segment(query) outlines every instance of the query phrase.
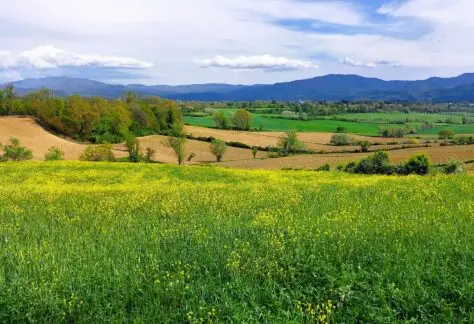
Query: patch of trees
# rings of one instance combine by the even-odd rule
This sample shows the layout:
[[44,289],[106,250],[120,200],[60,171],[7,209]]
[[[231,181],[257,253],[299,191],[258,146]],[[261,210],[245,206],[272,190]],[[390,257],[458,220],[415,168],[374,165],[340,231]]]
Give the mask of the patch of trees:
[[130,134],[141,136],[153,134],[171,134],[175,125],[183,123],[181,112],[175,102],[155,97],[140,97],[132,93],[124,94],[119,100],[111,100],[98,97],[88,98],[75,95],[64,98],[56,97],[52,91],[45,89],[32,92],[22,97],[17,96],[13,85],[8,85],[0,90],[0,115],[27,115],[34,116],[45,127],[78,140],[96,143],[120,143]]
[[223,111],[218,111],[214,113],[214,120],[218,129],[229,129],[233,127],[234,129],[246,131],[250,130],[252,126],[252,117],[251,113],[243,109],[239,109],[229,118]]

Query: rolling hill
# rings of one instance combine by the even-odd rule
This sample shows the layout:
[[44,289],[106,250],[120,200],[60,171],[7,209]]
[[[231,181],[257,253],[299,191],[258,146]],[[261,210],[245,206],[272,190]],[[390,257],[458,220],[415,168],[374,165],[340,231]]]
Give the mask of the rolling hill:
[[326,100],[330,101],[351,100],[376,100],[409,101],[462,102],[474,101],[474,73],[467,73],[456,77],[448,78],[430,78],[425,80],[411,81],[387,81],[375,78],[368,78],[356,75],[327,75],[303,80],[265,85],[253,85],[249,86],[222,84],[212,84],[172,86],[160,85],[148,86],[136,84],[130,85],[113,85],[86,79],[59,77],[54,77],[38,79],[28,79],[15,82],[15,87],[21,95],[40,88],[50,88],[59,96],[75,94],[86,96],[100,96],[114,98],[119,97],[123,92],[131,91],[146,95],[152,95],[181,100],[220,101],[279,100],[285,101],[306,100]]

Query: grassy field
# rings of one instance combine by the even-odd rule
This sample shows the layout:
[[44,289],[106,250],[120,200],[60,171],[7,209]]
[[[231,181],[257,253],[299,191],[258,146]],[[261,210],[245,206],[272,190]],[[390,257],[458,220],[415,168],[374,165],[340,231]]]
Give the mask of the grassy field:
[[[349,133],[371,136],[378,136],[380,133],[380,128],[387,128],[391,127],[396,128],[403,127],[403,125],[389,122],[400,121],[409,119],[409,125],[416,127],[420,126],[425,121],[436,122],[440,120],[446,120],[448,117],[461,123],[462,117],[442,114],[392,113],[361,113],[359,114],[341,114],[324,119],[304,121],[296,120],[271,118],[264,115],[257,114],[253,114],[253,127],[256,128],[263,126],[264,130],[271,131],[286,131],[293,130],[301,132],[334,132],[339,127],[345,127]],[[456,132],[456,134],[474,134],[474,124],[457,124],[453,125],[437,124],[433,129],[420,131],[419,135],[436,135],[442,130],[448,128]],[[190,125],[206,127],[215,127],[215,123],[212,116],[204,117],[197,117],[185,116],[185,122]],[[358,121],[343,121],[333,120],[330,118],[341,118],[357,120]],[[231,114],[233,109],[221,109],[221,111]]]
[[400,177],[364,177],[337,173],[244,171],[206,167],[181,167],[162,165],[92,164],[75,162],[49,163],[0,164],[0,322],[40,322],[91,323],[114,322],[155,323],[178,322],[238,322],[306,323],[401,322],[457,323],[474,321],[474,205],[474,176]]
[[[253,127],[258,129],[261,125],[265,131],[285,131],[294,130],[300,132],[335,132],[337,128],[341,126],[346,128],[349,133],[371,136],[378,136],[381,125],[376,123],[363,123],[327,120],[311,120],[307,121],[271,118],[265,117],[263,115],[253,114]],[[187,124],[196,126],[211,127],[215,127],[215,123],[212,117],[191,117],[187,116],[183,118]],[[385,127],[400,127],[400,125],[382,125]]]

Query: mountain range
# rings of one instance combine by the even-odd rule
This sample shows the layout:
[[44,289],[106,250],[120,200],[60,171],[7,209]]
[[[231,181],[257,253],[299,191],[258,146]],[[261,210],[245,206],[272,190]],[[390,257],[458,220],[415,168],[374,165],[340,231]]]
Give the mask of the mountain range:
[[21,80],[13,83],[18,93],[23,94],[42,88],[48,88],[54,91],[56,95],[61,96],[76,94],[87,96],[100,96],[112,98],[119,97],[122,93],[130,91],[145,95],[153,95],[178,100],[219,101],[279,100],[284,101],[309,100],[325,100],[329,101],[352,100],[418,101],[449,102],[474,102],[474,73],[467,73],[456,77],[448,78],[441,78],[435,77],[424,80],[410,81],[387,81],[375,78],[369,78],[356,75],[327,75],[303,80],[265,85],[256,85],[198,84],[174,86],[160,85],[149,86],[137,84],[123,85],[113,85],[86,79],[62,77],[53,77]]

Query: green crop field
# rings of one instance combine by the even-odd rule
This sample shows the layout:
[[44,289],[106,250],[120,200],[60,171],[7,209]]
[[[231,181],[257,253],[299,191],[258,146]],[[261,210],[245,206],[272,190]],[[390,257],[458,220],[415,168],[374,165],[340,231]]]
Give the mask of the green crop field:
[[[339,121],[320,119],[322,120],[311,120],[307,121],[271,118],[257,114],[253,114],[253,120],[252,124],[254,128],[259,128],[261,125],[265,131],[288,131],[293,130],[301,132],[334,132],[340,126],[345,127],[349,133],[352,133],[371,136],[375,136],[379,135],[381,125],[377,123],[363,123]],[[192,125],[206,127],[215,127],[215,123],[212,117],[188,117],[184,117],[185,123]],[[400,127],[400,125],[382,125],[388,127]]]
[[[270,115],[252,114],[253,118],[252,126],[259,129],[261,125],[265,131],[286,131],[293,130],[301,132],[334,132],[339,127],[345,127],[349,133],[372,136],[378,136],[380,133],[380,128],[398,128],[404,126],[399,122],[407,122],[411,127],[419,128],[424,121],[435,123],[435,127],[428,130],[419,130],[419,135],[436,135],[442,130],[448,128],[452,130],[457,134],[474,134],[474,124],[461,124],[462,115],[473,117],[469,114],[438,114],[398,113],[369,113],[347,114],[340,114],[333,116],[321,117],[321,119],[304,121],[298,120],[270,118]],[[215,127],[215,123],[212,116],[204,117],[195,117],[185,116],[185,122],[190,125],[206,127]],[[439,123],[447,120],[448,118],[460,124],[451,124]],[[229,115],[235,110],[229,109],[219,109]],[[338,118],[344,119],[348,121],[334,120]]]
[[244,171],[206,167],[182,167],[162,165],[96,164],[75,162],[37,163],[0,163],[0,323],[32,322],[37,323],[158,323],[175,322],[188,323],[217,322],[256,323],[387,323],[391,322],[472,323],[474,318],[474,175],[417,177],[355,176],[336,172],[328,173],[284,171]]

